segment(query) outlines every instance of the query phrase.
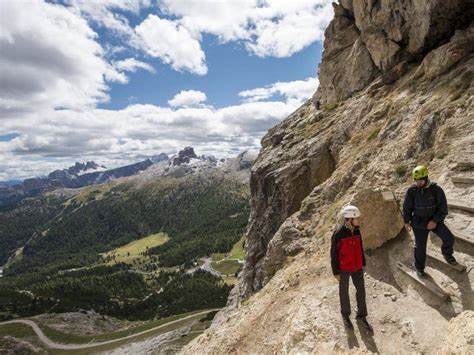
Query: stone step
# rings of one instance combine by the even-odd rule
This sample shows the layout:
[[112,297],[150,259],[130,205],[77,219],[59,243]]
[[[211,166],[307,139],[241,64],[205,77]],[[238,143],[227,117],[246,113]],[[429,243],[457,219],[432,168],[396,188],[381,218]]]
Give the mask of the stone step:
[[449,294],[447,293],[430,278],[429,276],[425,278],[419,277],[415,271],[401,262],[397,262],[397,267],[404,273],[421,285],[427,289],[432,293],[443,300],[447,300],[449,298]]
[[470,213],[474,213],[474,207],[467,204],[466,202],[458,200],[450,199],[448,201],[448,206],[451,208],[465,211]]
[[455,183],[470,184],[474,184],[474,179],[473,177],[457,176],[453,176],[451,179],[452,182]]
[[462,272],[466,270],[466,266],[459,263],[456,265],[452,265],[446,262],[446,261],[443,256],[433,250],[427,249],[427,256],[432,259],[447,266],[456,270],[460,272]]
[[448,224],[447,225],[448,227],[451,231],[455,237],[457,239],[461,240],[461,241],[470,245],[474,247],[474,238],[469,236],[466,232],[461,231],[454,227]]

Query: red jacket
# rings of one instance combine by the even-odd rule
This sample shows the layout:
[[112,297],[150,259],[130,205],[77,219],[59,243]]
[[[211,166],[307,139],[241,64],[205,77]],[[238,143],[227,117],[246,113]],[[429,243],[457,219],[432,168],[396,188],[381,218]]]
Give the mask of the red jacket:
[[331,248],[331,263],[333,274],[336,275],[342,272],[354,272],[359,271],[365,264],[366,266],[362,240],[359,228],[357,227],[352,231],[344,225],[335,231],[332,237]]

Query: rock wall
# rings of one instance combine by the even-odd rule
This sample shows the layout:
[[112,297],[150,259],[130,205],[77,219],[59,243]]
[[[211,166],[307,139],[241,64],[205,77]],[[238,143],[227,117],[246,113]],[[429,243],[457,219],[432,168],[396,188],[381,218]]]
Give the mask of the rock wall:
[[[252,169],[251,182],[251,213],[247,235],[246,258],[240,285],[241,297],[245,298],[263,287],[264,281],[276,272],[286,257],[302,250],[308,236],[290,225],[279,230],[285,220],[300,209],[302,201],[314,189],[331,177],[336,169],[342,167],[339,161],[340,150],[353,143],[354,130],[371,128],[373,137],[382,136],[377,141],[394,139],[396,131],[402,131],[408,122],[402,123],[404,106],[390,105],[386,95],[395,82],[415,89],[414,80],[432,80],[470,57],[474,46],[473,27],[468,26],[473,17],[472,2],[464,0],[440,1],[408,1],[344,0],[339,4],[333,3],[335,15],[327,29],[319,75],[320,85],[314,99],[322,101],[321,111],[308,102],[271,130],[262,138],[262,149]],[[439,124],[443,119],[436,110],[422,109],[423,119],[414,121],[422,135],[410,137],[414,142],[402,148],[401,154],[406,158],[413,158],[430,149]],[[360,154],[348,168],[349,172],[341,177],[342,181],[329,182],[326,194],[332,194],[331,199],[348,188],[356,177],[357,170],[365,170],[365,156]],[[367,96],[351,110],[334,110],[348,97],[365,90]],[[465,82],[458,84],[462,87],[469,87],[471,71],[467,70]],[[392,221],[395,228],[400,227],[400,218]],[[367,157],[376,152],[368,150]],[[378,101],[383,98],[387,100],[386,104]],[[398,100],[402,105],[409,100]],[[427,93],[434,88],[424,88]]]
[[419,62],[430,50],[448,42],[457,29],[466,29],[472,19],[474,4],[471,0],[428,0],[424,1],[410,0],[391,1],[387,0],[342,0],[340,4],[333,3],[335,16],[326,31],[323,57],[319,70],[320,85],[316,98],[326,104],[343,100],[365,87],[381,74],[385,82],[392,82],[404,74],[407,66],[400,63]]

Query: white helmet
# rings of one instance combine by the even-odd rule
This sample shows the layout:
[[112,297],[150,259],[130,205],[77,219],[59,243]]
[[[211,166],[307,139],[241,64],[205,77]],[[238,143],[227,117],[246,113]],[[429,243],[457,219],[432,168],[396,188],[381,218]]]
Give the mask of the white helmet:
[[342,214],[344,218],[357,218],[361,216],[361,214],[360,210],[356,207],[352,205],[347,205],[349,206],[345,206],[342,211]]

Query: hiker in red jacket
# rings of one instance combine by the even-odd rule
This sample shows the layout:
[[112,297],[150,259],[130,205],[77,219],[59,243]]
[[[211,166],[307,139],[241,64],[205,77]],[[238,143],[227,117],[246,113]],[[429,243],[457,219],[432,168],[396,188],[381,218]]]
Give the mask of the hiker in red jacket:
[[367,314],[363,268],[366,264],[361,235],[359,228],[359,218],[361,214],[358,208],[354,206],[349,205],[343,208],[342,213],[344,220],[344,224],[337,229],[332,236],[331,251],[331,263],[333,274],[339,282],[339,293],[342,317],[345,326],[349,329],[353,329],[352,323],[349,317],[351,313],[351,309],[349,295],[349,281],[350,277],[356,289],[357,311],[356,320],[361,323],[364,328],[369,331],[373,330],[366,318]]

